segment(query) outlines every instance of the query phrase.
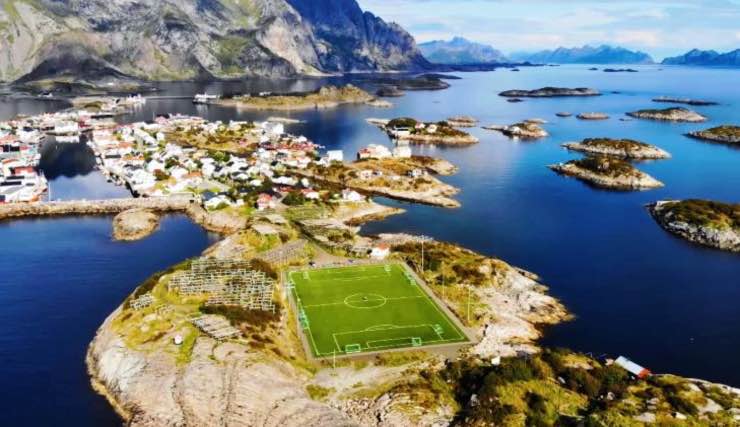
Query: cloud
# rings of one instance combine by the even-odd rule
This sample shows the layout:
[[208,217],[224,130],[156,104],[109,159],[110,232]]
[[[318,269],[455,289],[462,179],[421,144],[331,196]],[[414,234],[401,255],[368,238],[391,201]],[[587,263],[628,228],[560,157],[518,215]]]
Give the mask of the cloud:
[[362,7],[388,20],[397,22],[408,30],[420,41],[435,39],[448,39],[457,35],[490,44],[504,51],[536,50],[563,46],[580,46],[586,44],[620,44],[628,48],[645,50],[657,56],[681,53],[694,47],[711,48],[719,50],[736,49],[740,35],[737,24],[740,20],[740,0],[625,0],[617,2],[612,0],[571,0],[565,1],[531,0],[359,0]]

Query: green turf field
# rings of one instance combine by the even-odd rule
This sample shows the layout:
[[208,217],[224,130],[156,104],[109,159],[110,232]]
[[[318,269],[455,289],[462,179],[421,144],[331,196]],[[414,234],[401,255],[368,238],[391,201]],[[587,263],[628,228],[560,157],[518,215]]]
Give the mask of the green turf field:
[[315,357],[322,357],[409,347],[419,347],[469,341],[466,336],[411,277],[403,266],[398,264],[387,264],[318,269],[289,272],[288,283],[298,310],[299,321]]

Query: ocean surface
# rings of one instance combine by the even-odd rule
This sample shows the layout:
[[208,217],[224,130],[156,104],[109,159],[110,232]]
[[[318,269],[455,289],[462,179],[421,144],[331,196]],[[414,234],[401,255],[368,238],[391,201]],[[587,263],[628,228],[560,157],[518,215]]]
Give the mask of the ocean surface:
[[[640,73],[606,73],[577,66],[522,68],[520,72],[460,73],[448,91],[408,92],[405,97],[390,99],[396,107],[386,110],[362,106],[296,113],[242,111],[214,106],[194,106],[189,99],[156,99],[120,121],[148,120],[160,113],[197,114],[212,120],[255,120],[287,115],[307,122],[286,127],[290,133],[303,134],[329,149],[344,149],[346,159],[368,143],[392,144],[383,133],[364,119],[405,116],[438,121],[454,115],[472,115],[486,124],[510,124],[528,118],[544,118],[551,137],[535,142],[519,142],[479,128],[470,129],[482,142],[467,148],[416,147],[418,153],[442,157],[460,166],[460,173],[444,180],[462,189],[458,197],[463,207],[454,210],[379,200],[406,209],[408,213],[364,226],[367,234],[398,231],[422,233],[441,240],[452,241],[536,273],[577,317],[574,321],[545,330],[543,343],[601,355],[625,355],[658,373],[673,373],[740,386],[740,256],[700,247],[665,233],[648,215],[643,205],[661,199],[705,198],[740,203],[740,149],[688,139],[683,133],[725,123],[740,124],[740,70],[658,66],[639,66]],[[0,261],[0,409],[11,416],[9,425],[117,425],[115,415],[89,387],[83,363],[86,346],[105,317],[144,277],[181,259],[197,254],[209,243],[209,236],[183,217],[169,217],[151,238],[130,245],[110,241],[110,218],[78,218],[12,221],[0,224],[0,239],[7,251]],[[636,166],[667,184],[664,189],[626,193],[600,190],[553,173],[545,165],[580,157],[559,147],[564,142],[599,136],[633,138],[660,146],[673,154],[672,159],[640,163]],[[119,197],[126,192],[106,182],[91,166],[85,146],[46,146],[42,166],[52,183],[52,199]],[[682,124],[618,120],[629,110],[670,106],[651,102],[652,98],[666,95],[719,101],[719,106],[690,107],[710,117],[708,124]],[[208,84],[174,83],[160,84],[158,96],[189,96],[197,92],[232,93],[261,90],[296,91],[320,87],[327,80],[303,80]],[[544,86],[593,87],[605,94],[601,97],[532,99],[515,105],[496,95],[505,89],[532,89]],[[0,100],[0,119],[62,107],[45,100]],[[613,117],[609,121],[587,122],[554,116],[558,112],[606,112]]]

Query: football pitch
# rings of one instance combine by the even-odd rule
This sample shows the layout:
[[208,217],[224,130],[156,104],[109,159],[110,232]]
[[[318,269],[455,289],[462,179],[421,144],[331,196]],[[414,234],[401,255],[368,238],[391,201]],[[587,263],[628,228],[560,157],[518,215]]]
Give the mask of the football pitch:
[[298,311],[297,317],[314,357],[340,356],[348,354],[381,351],[392,349],[469,342],[468,338],[456,323],[433,301],[402,264],[382,264],[305,270],[288,272],[287,282]]

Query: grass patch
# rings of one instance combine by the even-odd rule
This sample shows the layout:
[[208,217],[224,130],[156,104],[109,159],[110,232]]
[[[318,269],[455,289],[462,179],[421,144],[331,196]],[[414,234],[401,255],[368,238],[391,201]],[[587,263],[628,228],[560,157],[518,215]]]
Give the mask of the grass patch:
[[312,400],[323,401],[331,394],[336,390],[333,388],[328,388],[313,384],[309,384],[306,388],[306,390]]

